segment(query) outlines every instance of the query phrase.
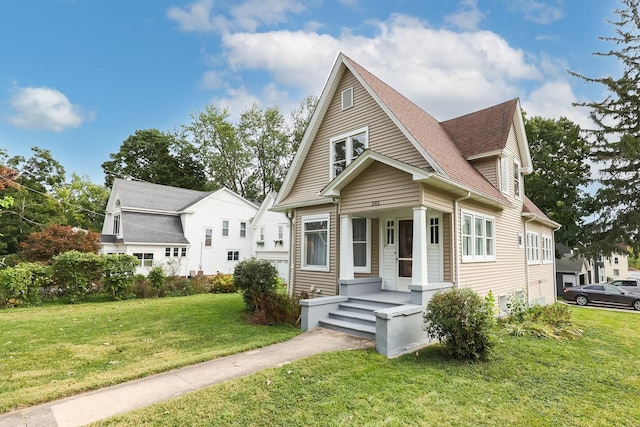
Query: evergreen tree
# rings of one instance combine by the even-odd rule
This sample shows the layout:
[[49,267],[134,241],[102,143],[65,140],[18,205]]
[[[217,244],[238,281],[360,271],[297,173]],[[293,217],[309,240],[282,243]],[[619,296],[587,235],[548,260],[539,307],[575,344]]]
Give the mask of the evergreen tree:
[[615,28],[615,36],[599,38],[616,45],[610,52],[596,52],[595,55],[617,59],[622,64],[622,74],[616,78],[611,76],[594,78],[571,72],[571,74],[587,82],[603,85],[609,94],[601,101],[583,102],[574,105],[590,108],[589,116],[596,126],[587,132],[592,140],[591,155],[601,171],[599,179],[601,185],[594,198],[596,213],[586,229],[590,238],[589,252],[594,255],[606,255],[620,251],[619,244],[624,242],[638,254],[640,247],[640,55],[640,29],[639,0],[621,0],[622,6],[614,12],[619,18],[609,22]]

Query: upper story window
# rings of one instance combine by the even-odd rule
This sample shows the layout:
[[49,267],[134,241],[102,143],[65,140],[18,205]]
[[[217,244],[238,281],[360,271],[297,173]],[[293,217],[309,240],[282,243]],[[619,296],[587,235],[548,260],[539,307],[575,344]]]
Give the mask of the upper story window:
[[513,168],[513,176],[514,192],[514,196],[516,197],[520,197],[520,178],[521,174],[520,169],[520,164],[515,160],[514,159]]
[[283,240],[284,230],[284,226],[283,224],[279,224],[278,227],[278,238],[279,240]]
[[113,216],[113,234],[116,235],[120,234],[120,230],[121,216],[118,214]]
[[343,90],[341,94],[341,106],[342,110],[344,110],[352,107],[353,105],[353,87],[350,87],[350,88]]
[[348,165],[368,148],[368,127],[364,127],[356,130],[350,133],[341,135],[330,140],[331,172],[330,178],[332,179],[341,173]]
[[464,211],[462,214],[462,237],[463,249],[462,254],[463,261],[495,261],[495,247],[496,243],[495,224],[495,219],[492,217],[476,213]]
[[227,220],[223,220],[222,223],[222,236],[227,237],[229,236],[229,221]]
[[503,194],[509,194],[509,176],[508,171],[509,159],[507,155],[504,155],[500,160],[500,188]]
[[260,228],[260,241],[264,241],[265,239],[265,228],[266,227],[262,226]]
[[529,264],[536,264],[540,262],[540,249],[539,234],[534,232],[527,232],[527,258]]
[[619,259],[618,257],[614,257],[614,264],[619,264]]
[[247,223],[245,222],[241,222],[240,225],[240,236],[241,238],[245,238],[246,236],[246,227]]

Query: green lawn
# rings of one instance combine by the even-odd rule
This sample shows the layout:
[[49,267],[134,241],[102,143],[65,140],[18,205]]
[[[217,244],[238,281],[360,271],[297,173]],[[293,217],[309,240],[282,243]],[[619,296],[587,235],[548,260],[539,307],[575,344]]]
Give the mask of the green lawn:
[[446,360],[442,347],[435,345],[397,359],[387,359],[372,351],[350,351],[319,355],[284,366],[221,384],[128,414],[98,423],[103,426],[153,425],[164,426],[202,425],[247,426],[495,426],[640,426],[640,314],[615,312],[572,307],[575,321],[585,331],[581,339],[563,342],[524,337],[502,337],[491,362],[475,364]]
[[0,318],[0,414],[18,408],[141,377],[151,374],[283,341],[299,333],[299,329],[288,327],[269,327],[247,324],[241,294],[207,294],[187,297],[167,298],[1,310]]

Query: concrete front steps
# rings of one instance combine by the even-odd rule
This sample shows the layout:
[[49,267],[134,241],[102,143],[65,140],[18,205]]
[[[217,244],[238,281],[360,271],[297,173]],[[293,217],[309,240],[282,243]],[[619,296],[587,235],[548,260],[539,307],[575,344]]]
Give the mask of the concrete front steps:
[[374,296],[369,298],[364,296],[351,297],[345,302],[338,304],[338,308],[329,312],[327,318],[319,320],[319,326],[325,328],[340,331],[352,335],[375,340],[376,338],[376,317],[373,312],[381,309],[395,307],[403,304],[380,301],[377,301]]

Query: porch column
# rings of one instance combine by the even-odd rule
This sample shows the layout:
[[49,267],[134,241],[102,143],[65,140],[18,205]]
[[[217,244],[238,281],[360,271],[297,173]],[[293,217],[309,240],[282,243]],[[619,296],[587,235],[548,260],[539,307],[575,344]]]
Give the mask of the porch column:
[[340,215],[340,254],[339,277],[340,280],[354,280],[353,238],[352,223],[352,215]]
[[413,249],[412,272],[412,285],[426,285],[428,282],[427,257],[427,209],[424,205],[413,209]]

